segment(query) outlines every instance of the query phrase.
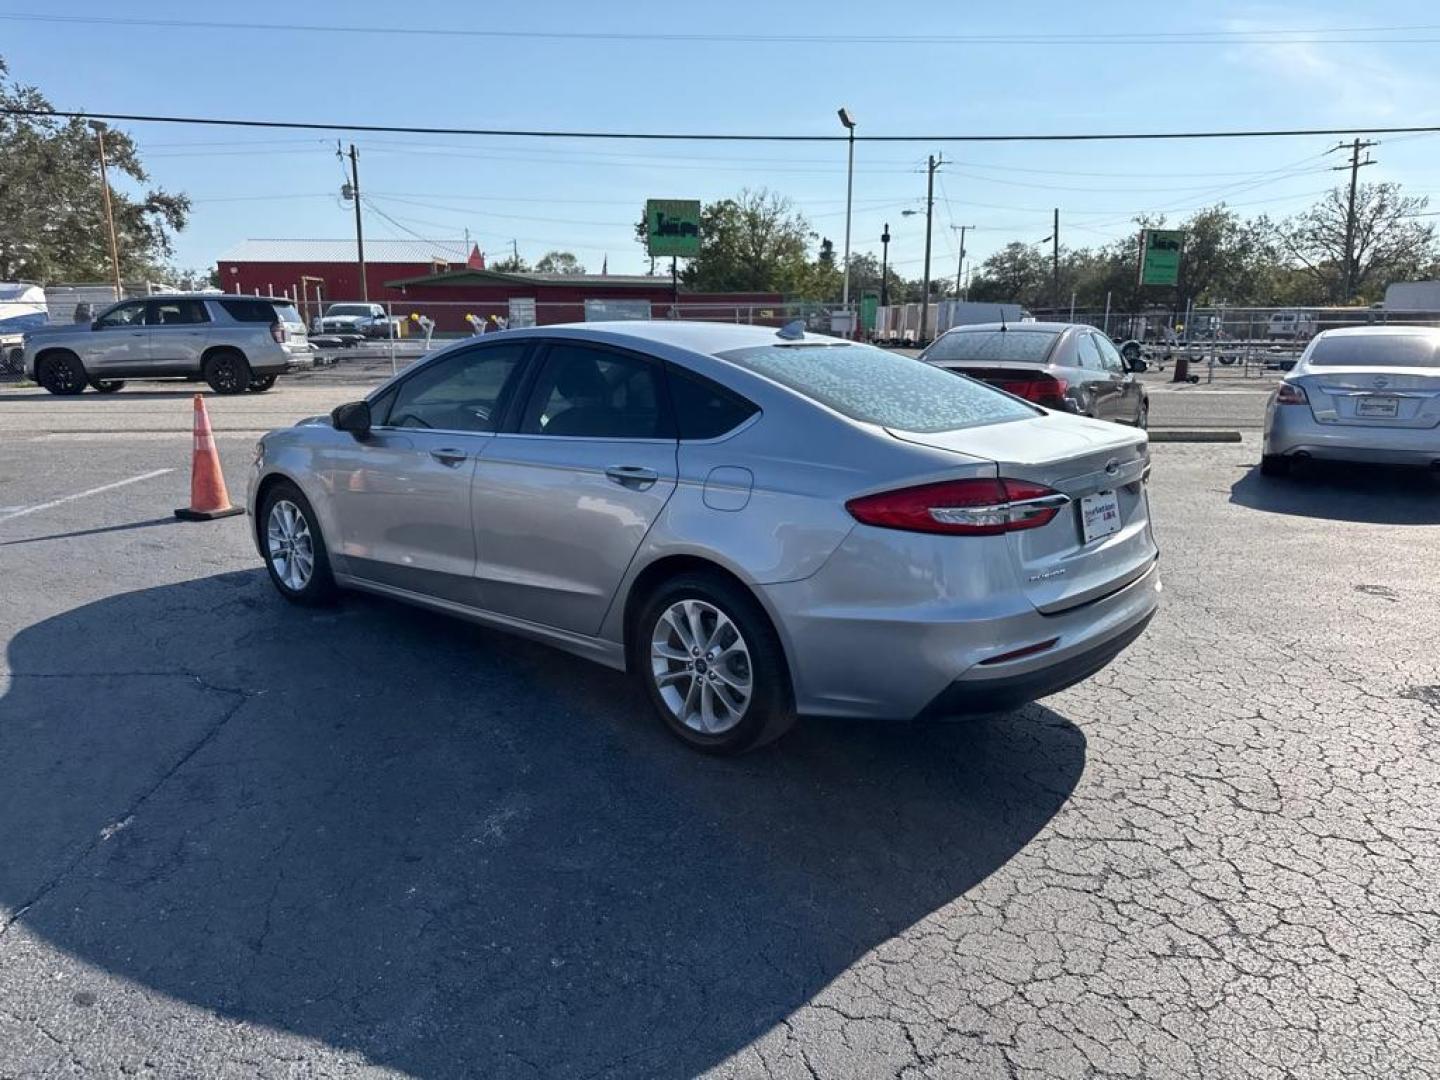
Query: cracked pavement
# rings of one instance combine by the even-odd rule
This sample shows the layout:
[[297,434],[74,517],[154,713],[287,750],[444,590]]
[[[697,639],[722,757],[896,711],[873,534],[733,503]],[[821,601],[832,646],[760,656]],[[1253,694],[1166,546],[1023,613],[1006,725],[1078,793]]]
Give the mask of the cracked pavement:
[[[183,471],[0,524],[0,1077],[180,1076],[659,1077],[1429,1077],[1440,1073],[1440,661],[1435,657],[1440,487],[1431,477],[1337,470],[1272,484],[1253,474],[1254,440],[1237,446],[1156,446],[1152,501],[1164,555],[1166,603],[1146,636],[1098,678],[1011,716],[977,722],[877,725],[808,721],[778,745],[737,761],[709,761],[672,744],[624,678],[527,643],[378,600],[350,598],[331,611],[302,612],[274,598],[238,519],[192,526],[162,520],[183,492]],[[174,463],[189,450],[150,438],[13,443],[0,467],[0,505],[19,505]],[[221,437],[232,493],[240,488],[249,440]]]

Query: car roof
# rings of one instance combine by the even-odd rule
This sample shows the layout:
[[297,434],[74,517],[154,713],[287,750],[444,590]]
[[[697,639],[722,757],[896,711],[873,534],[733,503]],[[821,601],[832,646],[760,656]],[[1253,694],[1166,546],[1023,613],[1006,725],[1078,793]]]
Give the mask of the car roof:
[[974,331],[998,331],[1003,329],[1009,332],[1022,331],[1031,332],[1035,331],[1058,332],[1079,328],[1096,329],[1085,324],[1069,323],[1065,322],[1013,321],[970,324],[953,327],[945,331],[946,334]]
[[1324,338],[1362,336],[1440,336],[1440,327],[1412,325],[1368,325],[1364,326],[1337,328],[1324,331],[1315,339]]
[[639,344],[658,343],[713,356],[729,350],[767,345],[815,343],[856,344],[837,337],[806,332],[801,339],[787,340],[779,336],[777,327],[714,322],[671,320],[617,320],[567,323],[524,328],[520,333],[540,335],[550,332],[572,332],[579,331],[603,335],[612,342],[619,338],[627,338]]

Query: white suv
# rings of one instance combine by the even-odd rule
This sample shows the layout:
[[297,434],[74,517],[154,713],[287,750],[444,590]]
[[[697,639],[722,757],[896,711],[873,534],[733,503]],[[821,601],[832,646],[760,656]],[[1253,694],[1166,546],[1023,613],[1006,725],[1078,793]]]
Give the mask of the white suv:
[[314,350],[307,338],[303,319],[290,301],[267,298],[211,294],[170,294],[120,302],[102,311],[93,322],[39,328],[24,335],[24,372],[53,394],[81,394],[87,385],[103,393],[118,390],[127,379],[178,378],[206,381],[218,393],[262,392],[271,388],[280,373],[314,364]]

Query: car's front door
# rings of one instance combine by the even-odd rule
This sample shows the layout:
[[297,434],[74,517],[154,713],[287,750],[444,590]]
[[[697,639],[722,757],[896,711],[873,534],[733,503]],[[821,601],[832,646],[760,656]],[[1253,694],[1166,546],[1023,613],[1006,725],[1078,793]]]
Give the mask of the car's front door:
[[1141,418],[1143,391],[1137,375],[1129,370],[1121,354],[1108,337],[1102,334],[1094,334],[1095,340],[1101,355],[1103,365],[1110,378],[1119,388],[1114,413],[1106,419],[1138,425]]
[[86,372],[93,379],[123,378],[141,364],[148,348],[149,329],[145,324],[146,301],[138,300],[120,304],[104,312],[96,321],[81,347]]
[[423,365],[372,404],[372,429],[366,437],[343,442],[324,454],[322,464],[337,533],[333,544],[354,576],[383,585],[479,607],[475,584],[475,546],[471,507],[471,479],[482,451],[491,438],[520,374],[527,348],[524,342],[514,341],[462,350]]
[[658,360],[589,343],[554,341],[545,349],[514,432],[498,434],[484,449],[474,479],[474,517],[478,550],[477,575],[483,606],[499,614],[585,634],[596,634],[619,584],[643,539],[675,489],[677,443]]
[[155,375],[199,373],[201,367],[201,359],[208,337],[210,320],[204,301],[192,298],[152,298],[146,305],[146,322],[149,329],[148,349],[137,365]]

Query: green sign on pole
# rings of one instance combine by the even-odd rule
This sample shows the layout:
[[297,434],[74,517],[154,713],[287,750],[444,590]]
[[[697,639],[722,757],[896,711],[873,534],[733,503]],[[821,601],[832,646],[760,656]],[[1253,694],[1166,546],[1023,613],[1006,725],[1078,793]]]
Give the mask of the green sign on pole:
[[1143,230],[1141,236],[1140,286],[1174,286],[1178,284],[1180,263],[1185,233],[1180,230]]
[[701,203],[697,200],[674,200],[652,199],[646,202],[646,229],[648,254],[655,257],[664,256],[694,257],[700,255],[700,223]]
[[862,293],[860,308],[860,323],[862,328],[872,332],[875,328],[879,298],[878,293],[867,290]]

